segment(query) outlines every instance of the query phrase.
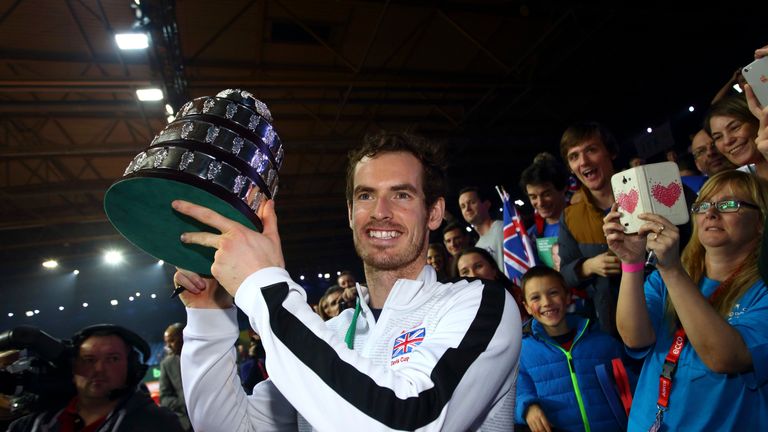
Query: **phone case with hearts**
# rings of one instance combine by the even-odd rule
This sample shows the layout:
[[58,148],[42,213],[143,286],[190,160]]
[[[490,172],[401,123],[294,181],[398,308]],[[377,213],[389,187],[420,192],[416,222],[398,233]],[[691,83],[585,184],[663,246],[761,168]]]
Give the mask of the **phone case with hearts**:
[[674,224],[679,225],[687,223],[689,219],[689,215],[678,167],[674,162],[662,162],[653,164],[643,165],[614,174],[611,179],[614,198],[619,205],[619,210],[622,214],[620,221],[625,228],[625,233],[636,233],[644,222],[636,216],[643,213],[653,213],[664,217]]

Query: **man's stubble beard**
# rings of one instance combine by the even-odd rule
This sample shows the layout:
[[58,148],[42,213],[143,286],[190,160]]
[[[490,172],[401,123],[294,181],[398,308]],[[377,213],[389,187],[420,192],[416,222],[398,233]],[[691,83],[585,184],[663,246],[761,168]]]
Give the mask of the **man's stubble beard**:
[[418,243],[410,243],[403,253],[397,256],[377,254],[373,247],[367,251],[361,246],[356,232],[353,237],[355,249],[358,255],[362,260],[365,266],[373,270],[382,271],[389,271],[403,269],[407,267],[414,262],[421,256],[427,241],[425,237],[420,237]]

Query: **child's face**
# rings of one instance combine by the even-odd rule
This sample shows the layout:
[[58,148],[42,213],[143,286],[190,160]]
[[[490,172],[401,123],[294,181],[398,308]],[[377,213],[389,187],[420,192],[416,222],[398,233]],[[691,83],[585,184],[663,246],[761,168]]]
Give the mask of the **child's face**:
[[529,314],[547,328],[549,334],[549,329],[560,329],[560,327],[567,326],[564,320],[570,300],[570,295],[555,276],[544,276],[542,277],[536,277],[527,281],[524,288],[525,296],[525,300],[524,305]]

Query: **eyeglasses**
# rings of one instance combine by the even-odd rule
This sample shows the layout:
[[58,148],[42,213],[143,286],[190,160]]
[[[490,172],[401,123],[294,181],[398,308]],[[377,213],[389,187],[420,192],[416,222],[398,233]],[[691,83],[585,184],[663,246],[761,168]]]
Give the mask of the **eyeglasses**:
[[694,159],[698,159],[700,158],[709,152],[709,150],[715,150],[716,152],[716,147],[714,143],[715,142],[710,142],[710,143],[706,145],[699,148],[692,152]]
[[755,209],[760,210],[760,207],[754,204],[748,202],[737,200],[721,200],[723,201],[711,202],[702,202],[696,203],[691,206],[691,213],[703,214],[713,207],[720,213],[730,213],[737,212],[742,206]]

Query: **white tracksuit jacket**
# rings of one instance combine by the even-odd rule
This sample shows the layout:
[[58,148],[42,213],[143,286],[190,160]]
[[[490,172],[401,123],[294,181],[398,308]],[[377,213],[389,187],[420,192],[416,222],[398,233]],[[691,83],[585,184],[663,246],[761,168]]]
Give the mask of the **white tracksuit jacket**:
[[188,309],[181,360],[182,378],[189,415],[196,432],[296,430],[308,424],[317,431],[380,430],[512,431],[513,425],[515,383],[521,342],[520,312],[511,296],[500,286],[478,280],[444,284],[437,282],[434,270],[426,265],[417,280],[398,279],[391,291],[377,322],[367,305],[367,288],[357,285],[363,307],[355,331],[354,351],[343,342],[354,312],[351,308],[326,323],[307,305],[305,291],[281,268],[266,268],[247,277],[234,298],[261,337],[266,353],[266,367],[271,379],[256,385],[252,396],[245,395],[238,376],[233,345],[238,335],[236,310]]

